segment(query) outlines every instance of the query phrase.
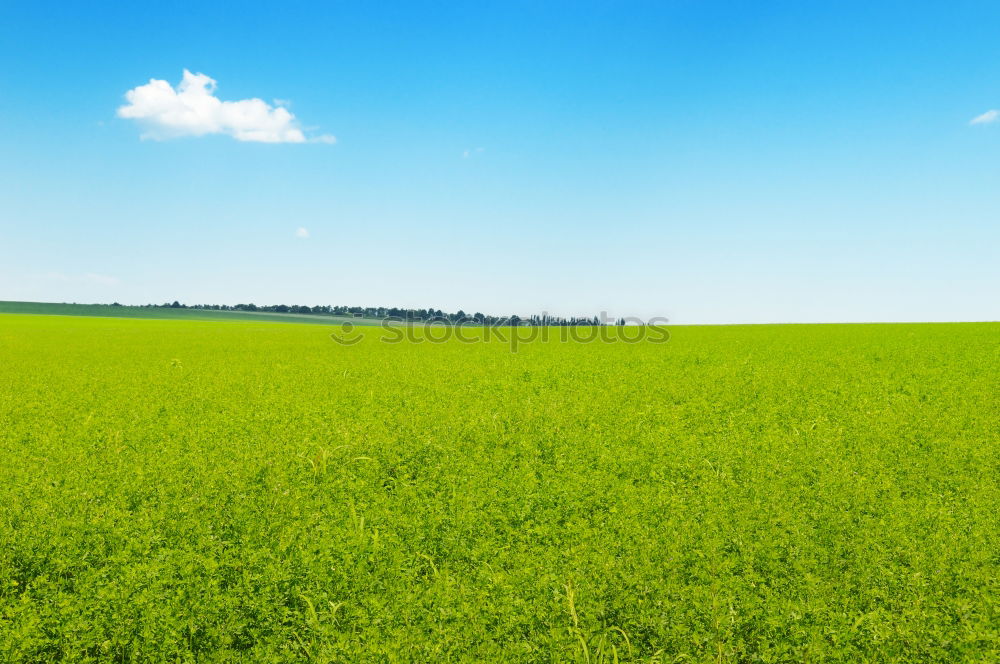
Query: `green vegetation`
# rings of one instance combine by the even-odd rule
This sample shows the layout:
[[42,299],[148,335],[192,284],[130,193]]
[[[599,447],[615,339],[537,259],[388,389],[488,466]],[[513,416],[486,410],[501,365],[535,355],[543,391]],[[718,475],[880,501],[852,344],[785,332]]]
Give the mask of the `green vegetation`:
[[[228,321],[305,322],[327,324],[349,321],[356,324],[376,324],[388,318],[397,322],[417,322],[485,325],[498,326],[591,326],[604,324],[598,316],[566,318],[546,315],[534,315],[526,317],[515,315],[496,316],[479,313],[468,314],[461,310],[447,313],[439,309],[412,309],[392,307],[277,305],[238,304],[234,305],[187,305],[176,301],[159,305],[130,306],[118,304],[39,303],[35,302],[0,301],[0,313],[100,316]],[[615,324],[626,325],[625,319],[619,319]]]
[[512,354],[505,343],[379,343],[380,328],[366,328],[362,343],[342,347],[318,326],[5,315],[0,324],[0,661],[626,662],[994,662],[1000,659],[1000,324],[679,327],[667,344],[535,342]]
[[0,301],[0,314],[31,314],[133,318],[196,320],[194,321],[308,323],[330,325],[338,324],[349,320],[355,324],[374,324],[378,321],[343,316],[337,317],[327,315],[289,314],[261,312],[206,310],[186,307],[154,306],[134,306],[99,304],[51,303],[7,301]]

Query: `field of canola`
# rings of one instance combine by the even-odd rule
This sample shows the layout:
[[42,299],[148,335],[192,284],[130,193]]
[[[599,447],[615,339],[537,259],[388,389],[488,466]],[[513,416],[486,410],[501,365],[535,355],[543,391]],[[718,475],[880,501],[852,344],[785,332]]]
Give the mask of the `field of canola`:
[[378,327],[353,347],[332,342],[327,326],[0,315],[0,662],[1000,662],[1000,324],[673,327],[669,344],[533,342],[512,353],[506,343],[380,343]]

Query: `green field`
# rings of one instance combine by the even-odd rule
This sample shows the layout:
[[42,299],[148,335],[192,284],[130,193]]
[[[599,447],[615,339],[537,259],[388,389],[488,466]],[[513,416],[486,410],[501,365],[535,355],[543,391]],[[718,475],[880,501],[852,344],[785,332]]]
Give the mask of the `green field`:
[[229,322],[263,322],[306,323],[330,325],[337,325],[349,321],[353,324],[377,324],[377,320],[320,315],[271,313],[265,312],[227,311],[206,310],[191,308],[176,308],[160,306],[152,307],[93,304],[28,302],[16,301],[0,301],[0,314],[31,314],[128,318],[135,318]]
[[0,315],[0,662],[221,662],[997,662],[1000,654],[1000,324],[844,325],[676,327],[668,344],[535,342],[512,354],[506,343],[379,343],[380,328],[366,328],[363,342],[344,347],[328,337],[336,326],[16,315]]

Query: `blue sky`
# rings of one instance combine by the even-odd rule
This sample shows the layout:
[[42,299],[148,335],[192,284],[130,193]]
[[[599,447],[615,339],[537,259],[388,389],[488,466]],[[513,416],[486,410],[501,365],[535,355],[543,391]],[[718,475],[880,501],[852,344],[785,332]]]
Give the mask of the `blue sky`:
[[[5,2],[0,10],[0,299],[96,302],[238,302],[407,306],[502,313],[665,315],[678,323],[942,320],[1000,320],[1000,122],[970,122],[1000,104],[1000,4],[996,3],[663,2],[285,3],[135,3]],[[219,101],[263,100],[285,143],[238,140],[239,131],[221,120],[188,136],[153,117],[118,117],[127,92],[161,79],[175,92],[185,70],[213,78]],[[272,115],[281,107],[295,118],[284,125]]]

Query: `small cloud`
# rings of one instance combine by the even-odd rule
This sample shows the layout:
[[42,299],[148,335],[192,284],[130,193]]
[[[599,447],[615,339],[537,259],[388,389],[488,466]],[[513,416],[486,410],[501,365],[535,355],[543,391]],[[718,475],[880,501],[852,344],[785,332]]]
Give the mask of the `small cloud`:
[[299,227],[295,233],[295,237],[301,239],[305,239],[310,237],[309,231],[304,227]]
[[1000,120],[1000,110],[988,110],[988,111],[972,119],[969,124],[971,125],[990,124]]
[[482,147],[478,147],[474,149],[467,149],[463,151],[462,156],[463,159],[467,159],[477,154],[481,154],[485,149]]
[[240,141],[274,143],[300,143],[313,142],[332,143],[336,140],[329,134],[307,139],[294,115],[286,107],[286,100],[274,107],[258,98],[224,102],[214,95],[217,84],[215,80],[201,73],[194,74],[185,69],[182,80],[176,89],[165,80],[151,79],[148,84],[139,86],[126,92],[125,97],[128,103],[117,110],[118,117],[135,120],[146,128],[141,137],[157,140],[213,134],[228,135]]

